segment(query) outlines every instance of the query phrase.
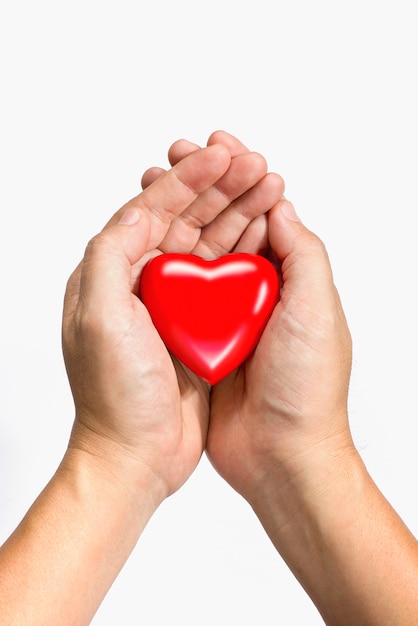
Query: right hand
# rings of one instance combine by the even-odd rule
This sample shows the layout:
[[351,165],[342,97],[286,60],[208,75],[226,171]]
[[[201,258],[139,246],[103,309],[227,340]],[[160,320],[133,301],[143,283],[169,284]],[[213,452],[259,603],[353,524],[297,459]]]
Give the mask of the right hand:
[[341,448],[353,449],[347,415],[347,401],[351,364],[351,339],[324,246],[291,212],[294,207],[283,199],[269,212],[269,238],[272,251],[280,261],[283,282],[281,297],[253,354],[241,367],[213,388],[207,447],[208,456],[219,473],[251,503],[257,498],[268,476],[274,471],[276,481],[288,480],[300,472],[311,471],[318,456],[337,455]]

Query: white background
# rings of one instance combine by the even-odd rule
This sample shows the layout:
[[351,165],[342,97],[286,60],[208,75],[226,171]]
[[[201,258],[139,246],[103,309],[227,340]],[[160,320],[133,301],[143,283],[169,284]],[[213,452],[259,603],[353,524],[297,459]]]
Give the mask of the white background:
[[[305,223],[325,240],[353,337],[354,361],[349,414],[355,440],[374,479],[414,533],[418,532],[417,477],[417,247],[416,243],[418,112],[417,79],[418,39],[414,0],[342,2],[327,0],[251,1],[91,1],[3,0],[0,6],[0,274],[1,296],[0,357],[0,541],[7,537],[56,468],[64,452],[73,416],[73,405],[62,361],[60,339],[61,306],[66,281],[89,239],[123,203],[138,192],[141,172],[150,165],[167,166],[166,151],[173,141],[183,136],[203,145],[211,131],[222,128],[240,137],[250,148],[265,154],[271,170],[279,171],[286,181],[286,191]],[[322,623],[317,611],[271,545],[248,504],[217,476],[204,457],[193,477],[158,510],[96,616],[94,626],[183,624],[315,626]]]

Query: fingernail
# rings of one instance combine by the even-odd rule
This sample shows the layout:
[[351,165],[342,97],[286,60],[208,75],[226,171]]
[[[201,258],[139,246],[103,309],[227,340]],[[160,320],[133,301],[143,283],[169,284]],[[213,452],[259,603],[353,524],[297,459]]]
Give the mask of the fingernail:
[[124,213],[120,219],[118,223],[119,224],[128,225],[132,225],[138,222],[138,221],[140,217],[139,212],[137,209],[133,208],[128,208]]
[[299,222],[301,221],[296,212],[294,207],[292,203],[286,200],[281,203],[281,209],[286,218],[292,221]]

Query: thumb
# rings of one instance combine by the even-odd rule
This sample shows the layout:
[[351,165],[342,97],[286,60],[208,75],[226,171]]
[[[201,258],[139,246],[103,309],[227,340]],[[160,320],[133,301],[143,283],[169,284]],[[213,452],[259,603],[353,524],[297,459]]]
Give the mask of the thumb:
[[334,289],[332,272],[327,252],[323,243],[318,236],[313,233],[304,226],[297,215],[293,206],[288,200],[283,199],[272,208],[269,215],[269,238],[270,246],[281,262],[281,269],[283,281],[283,292],[282,297],[292,294],[302,302],[308,299],[312,305],[323,305],[323,299],[327,293],[334,295]]
[[103,312],[117,308],[121,300],[129,301],[132,294],[132,266],[141,259],[147,249],[150,233],[149,219],[145,213],[134,208],[128,208],[117,223],[104,229],[90,241],[87,246],[83,260],[71,279],[73,283],[73,290],[78,291],[78,304],[92,312],[100,310]]

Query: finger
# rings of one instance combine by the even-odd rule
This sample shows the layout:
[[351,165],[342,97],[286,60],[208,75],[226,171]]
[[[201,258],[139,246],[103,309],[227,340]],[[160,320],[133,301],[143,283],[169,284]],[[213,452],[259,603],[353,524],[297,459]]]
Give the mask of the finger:
[[[194,222],[193,217],[193,213],[196,209],[198,213],[200,208],[195,206],[189,217],[187,212],[172,222],[163,243],[160,245],[160,249],[166,252],[177,251],[190,252],[198,240],[200,233],[201,225],[211,220],[217,214],[207,206],[207,212],[201,216],[198,222]],[[214,145],[219,143],[227,147],[233,157],[244,154],[249,154],[249,150],[236,138],[229,134],[223,131],[216,131],[209,137],[208,145]],[[169,150],[168,155],[170,163],[173,166],[190,154],[200,149],[198,145],[185,139],[181,139],[172,144]],[[146,171],[143,176],[141,182],[143,190],[154,182],[164,171],[163,169],[154,167]],[[215,209],[218,211],[223,209],[222,208]],[[234,168],[231,173],[233,175]]]
[[131,283],[131,268],[144,254],[147,249],[150,232],[150,223],[147,214],[134,208],[129,208],[122,216],[118,224],[113,225],[96,236],[88,243],[80,269],[79,292],[79,307],[81,306],[84,315],[91,314],[94,318],[100,310],[107,328],[112,322],[112,313],[118,315],[124,302],[131,308],[131,303],[136,302],[138,298],[132,298]]
[[252,220],[244,231],[236,246],[232,250],[233,253],[264,254],[268,247],[268,223],[267,214],[262,214]]
[[227,147],[232,157],[248,153],[249,149],[238,139],[234,136],[222,130],[218,130],[211,134],[208,140],[207,145],[221,144]]
[[[68,281],[64,299],[63,324],[63,334],[74,323],[76,310],[81,315],[90,315],[92,319],[97,319],[98,313],[107,317],[104,321],[106,325],[111,324],[120,309],[120,302],[126,301],[130,307],[131,293],[131,267],[142,255],[148,243],[150,225],[146,214],[133,210],[127,214],[129,219],[122,219],[122,223],[112,226],[92,239],[87,246],[84,257],[70,277]],[[116,304],[117,310],[111,314]],[[132,299],[135,303],[137,298]]]
[[181,139],[173,143],[168,152],[168,158],[171,165],[173,166],[190,154],[200,149],[200,146],[185,139]]
[[[198,145],[182,139],[175,142],[170,148],[168,154],[169,161],[172,167],[173,166],[190,154],[200,149]],[[154,182],[160,175],[166,171],[165,169],[154,166],[145,171],[141,179],[141,187],[144,189]]]
[[[207,144],[208,146],[217,144],[221,144],[228,148],[232,157],[249,153],[249,149],[239,140],[233,135],[222,130],[219,130],[212,133],[209,137]],[[193,151],[199,149],[198,145],[187,140],[181,139],[174,143],[169,150],[169,160],[172,166],[173,165]]]
[[266,163],[264,158],[257,153],[249,153],[244,155],[240,155],[232,159],[228,171],[210,187],[197,196],[193,202],[179,215],[179,219],[172,223],[170,229],[160,247],[163,252],[178,252],[189,253],[198,242],[202,228],[213,221],[228,205],[256,184],[266,173]]
[[166,170],[162,168],[156,167],[151,167],[144,172],[141,179],[141,186],[143,190],[144,190],[157,180],[160,176],[166,172]]
[[[228,148],[232,157],[249,152],[248,148],[240,141],[232,135],[224,131],[216,131],[210,135],[207,145],[222,144]],[[180,139],[173,143],[169,150],[168,154],[169,162],[173,166],[191,153],[200,149],[199,145],[184,139]],[[144,189],[154,182],[165,170],[158,167],[152,167],[145,171],[141,180],[141,186]]]
[[252,220],[268,212],[279,200],[282,196],[284,191],[284,181],[278,174],[268,173],[254,186],[233,202],[211,223],[203,229],[198,242],[193,250],[193,254],[207,258],[215,258],[229,252],[235,247]]
[[[285,307],[290,300],[299,304],[305,302],[311,310],[320,312],[325,309],[324,304],[327,297],[334,299],[337,295],[334,285],[331,267],[325,247],[321,240],[304,226],[296,214],[293,206],[288,200],[281,200],[271,211],[269,217],[269,239],[271,247],[281,262],[281,269],[283,280],[282,303]],[[328,308],[333,311],[333,306]]]
[[220,145],[215,145],[195,151],[159,177],[140,194],[124,205],[112,218],[106,225],[105,229],[116,223],[127,208],[135,208],[146,213],[150,222],[150,229],[149,249],[156,248],[162,241],[172,221],[190,205],[199,195],[218,181],[227,171],[231,161],[229,153],[225,147]]
[[[168,153],[169,163],[173,166],[190,154],[200,149],[198,145],[181,138],[171,146]],[[141,180],[141,187],[144,189],[154,182],[160,175],[166,171],[162,168],[156,167],[152,167],[147,170],[144,173]]]

